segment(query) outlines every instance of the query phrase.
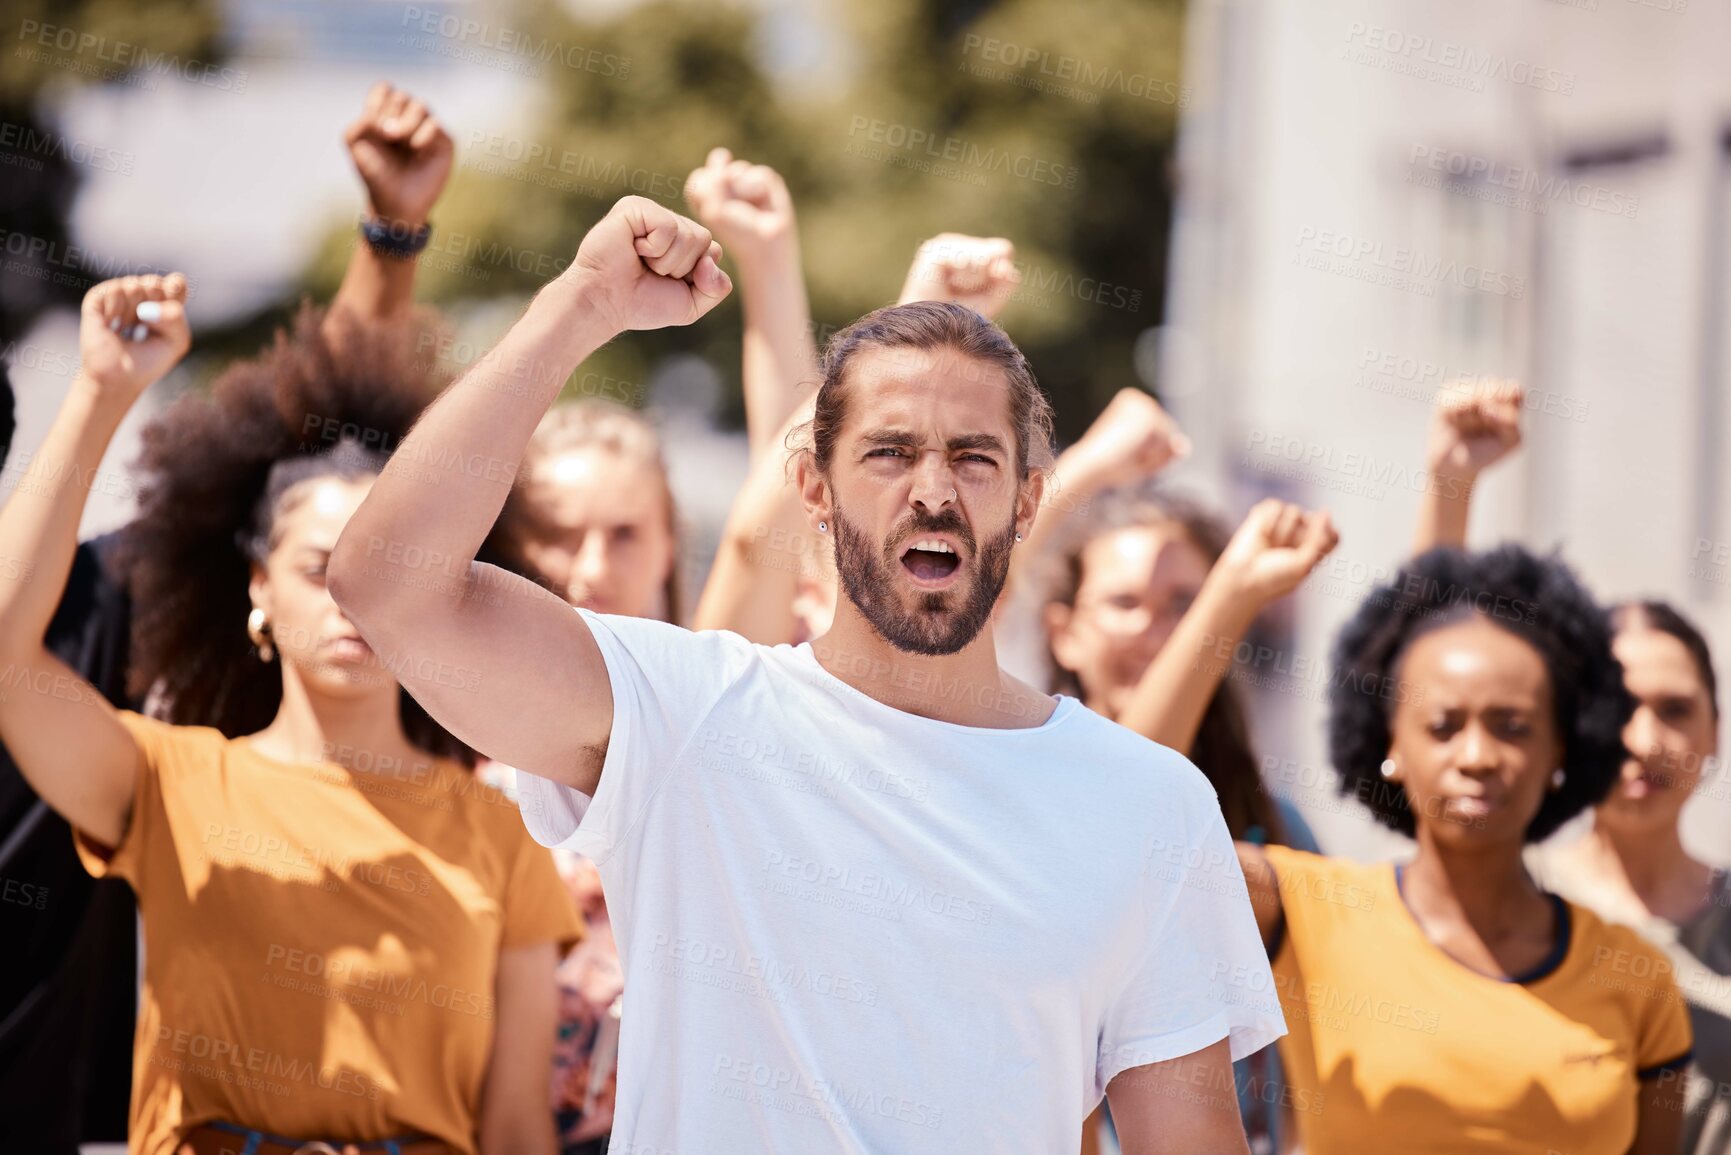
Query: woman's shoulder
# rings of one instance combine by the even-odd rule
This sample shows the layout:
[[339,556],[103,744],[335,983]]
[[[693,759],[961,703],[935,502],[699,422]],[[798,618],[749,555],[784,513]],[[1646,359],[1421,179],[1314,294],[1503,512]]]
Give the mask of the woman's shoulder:
[[1571,954],[1593,984],[1621,989],[1642,985],[1670,986],[1674,978],[1675,966],[1667,951],[1636,927],[1607,917],[1591,907],[1568,897],[1559,895],[1567,910],[1570,924]]
[[139,712],[123,709],[116,711],[116,716],[153,765],[159,765],[167,758],[195,762],[219,759],[223,751],[241,740],[229,737],[215,727],[171,722]]
[[1364,862],[1280,844],[1268,844],[1260,849],[1278,874],[1363,881],[1374,878],[1390,870],[1389,864],[1382,862]]

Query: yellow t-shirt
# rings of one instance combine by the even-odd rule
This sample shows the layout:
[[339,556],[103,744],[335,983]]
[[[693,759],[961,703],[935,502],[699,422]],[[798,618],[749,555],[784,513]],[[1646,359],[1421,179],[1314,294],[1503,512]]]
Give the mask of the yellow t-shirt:
[[1568,932],[1564,949],[1533,974],[1508,982],[1476,973],[1431,944],[1403,901],[1392,864],[1368,866],[1270,845],[1264,850],[1277,875],[1285,921],[1274,959],[1274,982],[1290,1033],[1279,1042],[1306,1155],[1444,1155],[1466,1151],[1520,1155],[1625,1155],[1635,1138],[1640,1082],[1687,1060],[1692,1039],[1685,1004],[1659,962],[1663,955],[1637,935],[1565,902]]
[[127,711],[119,715],[144,753],[130,823],[120,846],[111,851],[78,831],[79,854],[90,873],[125,878],[138,896],[145,934],[145,979],[137,1029],[129,1136],[133,1155],[170,1155],[186,1129],[217,1119],[292,1137],[367,1141],[414,1133],[430,1135],[472,1155],[482,1085],[494,1034],[494,982],[501,949],[553,941],[562,951],[581,935],[581,922],[547,851],[531,840],[514,805],[458,764],[434,759],[351,772],[333,763],[294,766],[269,759],[212,728],[168,725]]

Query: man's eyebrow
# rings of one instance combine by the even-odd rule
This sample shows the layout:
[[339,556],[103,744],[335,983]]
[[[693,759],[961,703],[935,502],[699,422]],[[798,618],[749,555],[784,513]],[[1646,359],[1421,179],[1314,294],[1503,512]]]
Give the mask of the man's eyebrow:
[[[1002,454],[1007,451],[1001,439],[991,433],[980,432],[957,435],[948,439],[945,447],[950,450],[975,449],[989,450]],[[860,441],[866,445],[879,446],[904,446],[917,444],[922,440],[911,431],[893,428],[866,431],[860,435]]]
[[918,439],[911,431],[894,428],[884,428],[865,432],[860,435],[860,440],[868,445],[891,446],[913,445]]
[[996,436],[987,432],[961,434],[947,440],[947,447],[952,450],[967,449],[977,449],[988,450],[1001,454],[1006,452],[1003,442]]

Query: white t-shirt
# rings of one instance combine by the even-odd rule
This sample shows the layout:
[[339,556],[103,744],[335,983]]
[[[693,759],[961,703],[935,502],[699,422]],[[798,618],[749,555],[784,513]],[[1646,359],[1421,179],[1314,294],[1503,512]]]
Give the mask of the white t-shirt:
[[[1192,1053],[1229,1036],[1234,1060],[1269,1044],[1285,1030],[1238,862],[1212,789],[1190,762],[1063,697],[1045,725],[1023,730],[973,728],[920,717],[875,700],[822,669],[809,645],[762,647],[728,632],[692,633],[660,622],[583,612],[608,666],[616,711],[602,776],[593,801],[565,786],[522,772],[525,823],[541,843],[579,850],[598,864],[625,974],[614,1155],[780,1152],[1076,1152],[1084,1120],[1119,1071]],[[965,685],[918,685],[896,673],[908,695],[970,693]],[[1221,1086],[1186,1089],[1232,1099],[1230,1077]]]

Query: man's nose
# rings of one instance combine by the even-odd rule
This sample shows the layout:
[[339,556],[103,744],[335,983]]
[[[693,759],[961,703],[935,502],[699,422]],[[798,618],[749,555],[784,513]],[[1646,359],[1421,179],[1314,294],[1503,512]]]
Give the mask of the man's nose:
[[916,468],[910,496],[910,502],[931,514],[957,501],[957,493],[950,468],[938,454],[927,454]]

